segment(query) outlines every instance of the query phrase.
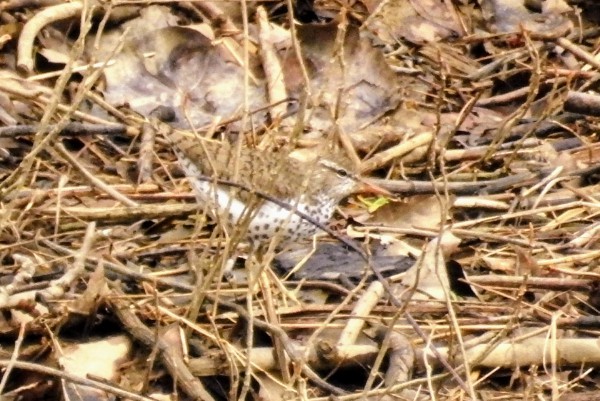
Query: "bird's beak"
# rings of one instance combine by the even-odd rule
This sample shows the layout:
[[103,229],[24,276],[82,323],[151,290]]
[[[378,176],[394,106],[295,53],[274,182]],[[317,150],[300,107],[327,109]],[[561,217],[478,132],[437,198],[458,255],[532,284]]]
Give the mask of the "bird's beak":
[[363,178],[358,178],[359,186],[357,192],[391,197],[395,197],[393,193],[380,186],[373,183]]

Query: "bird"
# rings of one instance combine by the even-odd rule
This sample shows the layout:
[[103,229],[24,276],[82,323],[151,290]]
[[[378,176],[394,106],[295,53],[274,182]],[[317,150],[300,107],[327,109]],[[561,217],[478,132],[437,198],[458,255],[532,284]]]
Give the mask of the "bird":
[[245,228],[244,239],[253,244],[265,243],[276,237],[282,243],[294,242],[315,235],[319,228],[315,222],[321,225],[326,224],[332,216],[335,208],[343,199],[352,194],[364,192],[391,196],[387,190],[369,183],[364,179],[353,173],[346,160],[339,157],[318,158],[313,161],[301,161],[283,152],[263,151],[255,148],[245,147],[238,149],[230,143],[191,138],[179,131],[171,130],[168,137],[180,164],[196,196],[197,202],[228,230]]

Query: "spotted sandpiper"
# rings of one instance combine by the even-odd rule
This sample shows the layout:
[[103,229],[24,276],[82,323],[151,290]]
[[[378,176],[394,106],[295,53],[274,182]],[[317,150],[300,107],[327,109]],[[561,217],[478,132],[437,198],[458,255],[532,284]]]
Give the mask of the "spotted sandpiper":
[[[325,224],[332,216],[335,206],[344,198],[354,193],[366,192],[384,194],[388,192],[367,182],[354,174],[343,162],[322,158],[308,162],[297,160],[286,154],[264,152],[251,148],[241,148],[238,153],[235,147],[225,142],[207,141],[189,137],[177,131],[170,131],[168,139],[172,145],[200,204],[208,206],[208,211],[230,230],[247,223],[245,238],[252,243],[265,243],[277,235],[281,242],[291,242],[316,234],[318,227],[302,215],[308,216],[320,224]],[[275,203],[269,199],[279,200],[281,204]]]

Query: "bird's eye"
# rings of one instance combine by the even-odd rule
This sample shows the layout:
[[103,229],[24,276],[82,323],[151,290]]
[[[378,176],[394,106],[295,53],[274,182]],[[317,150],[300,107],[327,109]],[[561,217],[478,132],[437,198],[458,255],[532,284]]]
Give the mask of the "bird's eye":
[[337,169],[336,172],[339,177],[347,177],[349,175],[348,171],[347,171],[343,169]]

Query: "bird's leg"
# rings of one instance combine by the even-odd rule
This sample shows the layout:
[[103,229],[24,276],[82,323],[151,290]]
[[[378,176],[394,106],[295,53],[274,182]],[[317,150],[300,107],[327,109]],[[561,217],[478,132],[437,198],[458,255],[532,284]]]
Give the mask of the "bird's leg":
[[[240,244],[247,235],[248,227],[255,213],[256,208],[255,201],[245,208],[239,219],[231,224],[220,224],[226,237],[226,241],[225,252],[230,255],[227,259],[224,270],[225,277],[231,280],[233,276],[232,271],[235,265],[236,259],[241,256]],[[249,288],[254,288],[249,283],[256,283],[257,276],[252,278],[253,265],[261,265],[256,263],[252,259],[258,248],[257,244],[250,243],[250,247],[248,251],[248,256],[245,263],[246,269],[248,276],[247,280]],[[228,221],[228,208],[221,213],[222,222]]]

